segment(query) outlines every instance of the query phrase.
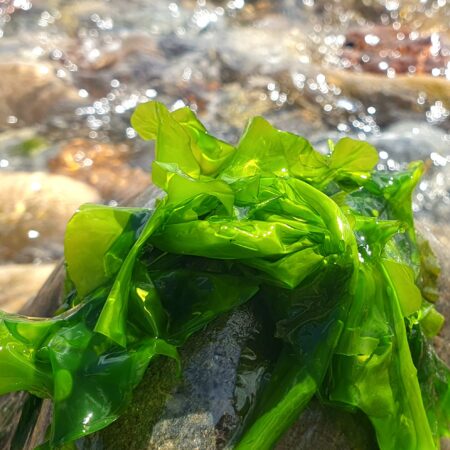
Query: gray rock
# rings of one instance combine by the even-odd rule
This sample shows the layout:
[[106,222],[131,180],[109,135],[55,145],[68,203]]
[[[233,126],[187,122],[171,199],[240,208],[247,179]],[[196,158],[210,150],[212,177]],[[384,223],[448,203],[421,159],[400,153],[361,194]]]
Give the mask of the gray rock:
[[[156,361],[149,368],[141,384],[134,393],[134,400],[122,417],[108,428],[82,441],[79,446],[84,450],[93,449],[126,448],[135,450],[142,449],[182,449],[186,450],[222,448],[241,424],[242,420],[236,400],[236,386],[240,386],[250,396],[256,385],[243,387],[242,378],[245,374],[241,369],[242,360],[248,352],[248,345],[252,346],[252,341],[260,339],[261,325],[252,306],[247,305],[217,319],[204,330],[191,337],[181,349],[182,373],[180,378],[173,362],[162,358]],[[253,372],[260,378],[267,361],[258,354],[258,368]]]
[[444,157],[450,156],[450,150],[447,135],[444,131],[423,121],[403,121],[394,124],[386,129],[382,134],[371,139],[371,141],[379,151],[384,151],[388,153],[389,157],[399,162],[409,162],[415,160],[424,160],[429,159],[431,154],[436,153]]

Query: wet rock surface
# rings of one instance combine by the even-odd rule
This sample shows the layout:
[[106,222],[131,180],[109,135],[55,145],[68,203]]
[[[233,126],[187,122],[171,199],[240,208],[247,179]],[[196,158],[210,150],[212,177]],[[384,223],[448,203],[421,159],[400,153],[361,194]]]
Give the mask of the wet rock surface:
[[[254,364],[251,376],[241,369],[248,348],[258,337],[262,324],[251,307],[245,306],[212,323],[203,331],[192,337],[181,350],[183,373],[181,379],[177,376],[176,368],[173,362],[161,359],[150,366],[141,384],[136,390],[132,404],[118,421],[106,429],[79,442],[79,447],[84,450],[105,450],[111,448],[183,450],[206,449],[211,450],[232,448],[233,437],[242,425],[243,418],[239,412],[244,388],[246,396],[254,396],[268,365],[261,354],[255,355],[260,361]],[[317,400],[313,400],[299,420],[291,428],[276,446],[276,450],[305,450],[313,447],[319,449],[340,449],[344,448],[366,450],[377,448],[370,424],[362,417],[325,407]],[[247,386],[244,377],[253,378],[252,386]]]
[[[114,445],[118,448],[145,449],[210,449],[223,448],[241,422],[235,403],[236,387],[238,383],[240,362],[250,341],[257,339],[262,327],[251,305],[245,306],[217,319],[204,330],[191,337],[181,350],[182,373],[180,378],[174,363],[165,359],[160,359],[150,366],[141,384],[136,390],[133,401],[124,415],[106,430],[86,439],[80,444],[82,449],[107,449]],[[262,369],[267,363],[263,358],[259,363]]]

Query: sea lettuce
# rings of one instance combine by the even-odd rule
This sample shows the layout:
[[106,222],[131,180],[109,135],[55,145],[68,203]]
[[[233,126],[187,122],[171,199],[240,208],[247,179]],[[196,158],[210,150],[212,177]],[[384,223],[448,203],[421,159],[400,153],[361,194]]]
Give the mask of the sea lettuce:
[[238,449],[270,449],[316,395],[325,404],[363,412],[372,422],[380,449],[438,449],[440,437],[450,433],[449,370],[435,354],[427,337],[437,334],[443,319],[435,310],[437,269],[428,247],[416,237],[410,198],[423,169],[421,163],[412,163],[406,170],[394,173],[374,170],[378,152],[366,142],[345,138],[330,144],[329,154],[318,153],[305,138],[273,128],[262,116],[252,119],[236,147],[211,136],[188,107],[171,112],[161,103],[151,102],[138,106],[130,122],[143,139],[156,140],[156,153],[152,168],[153,181],[166,192],[153,209],[83,205],[68,223],[65,240],[66,298],[54,318],[40,319],[0,313],[0,393],[24,390],[53,401],[54,413],[47,447],[58,447],[105,427],[122,413],[151,360],[161,355],[179,361],[177,350],[193,334],[219,316],[250,300],[261,307],[277,341],[266,379],[231,443]]

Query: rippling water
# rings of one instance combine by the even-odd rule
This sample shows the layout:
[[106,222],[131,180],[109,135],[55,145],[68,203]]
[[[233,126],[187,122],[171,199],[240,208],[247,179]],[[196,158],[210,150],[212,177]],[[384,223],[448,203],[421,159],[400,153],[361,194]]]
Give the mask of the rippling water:
[[282,129],[303,134],[321,149],[329,138],[336,139],[345,134],[372,141],[380,151],[380,167],[395,169],[414,159],[423,159],[428,169],[414,197],[416,214],[434,223],[446,223],[450,217],[450,7],[449,1],[343,0],[334,2],[307,0],[126,1],[0,0],[0,260],[5,263],[50,263],[61,255],[64,224],[78,203],[92,200],[115,204],[145,188],[149,182],[146,175],[151,159],[151,146],[138,139],[128,120],[136,104],[156,98],[174,109],[189,104],[212,132],[235,143],[250,116],[261,114]]

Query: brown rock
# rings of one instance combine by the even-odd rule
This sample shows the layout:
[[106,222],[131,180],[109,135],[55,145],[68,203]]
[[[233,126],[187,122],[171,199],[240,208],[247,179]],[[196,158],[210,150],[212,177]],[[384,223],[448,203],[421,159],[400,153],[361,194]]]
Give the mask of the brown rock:
[[0,260],[23,262],[30,262],[37,258],[47,260],[62,256],[63,238],[67,222],[76,209],[83,203],[99,201],[99,196],[93,188],[81,182],[59,175],[50,175],[40,172],[29,173],[25,172],[3,172],[0,179]]
[[44,264],[40,265],[30,264],[8,264],[0,266],[0,309],[7,312],[16,313],[24,306],[27,301],[34,297],[52,272],[55,266],[54,264]]
[[439,34],[435,33],[412,38],[410,29],[404,28],[396,30],[389,26],[377,26],[372,28],[367,27],[350,30],[346,35],[346,39],[343,48],[342,57],[346,59],[352,64],[349,68],[376,73],[386,73],[386,69],[379,65],[382,62],[399,74],[406,74],[413,68],[415,74],[430,74],[434,68],[445,69],[450,59],[445,41]]
[[50,111],[69,103],[81,101],[75,90],[57,76],[53,68],[44,64],[33,64],[18,62],[9,62],[0,64],[0,105],[0,129],[6,127],[9,121],[17,119],[19,123],[31,124],[42,121],[48,116]]
[[[327,82],[340,88],[343,95],[352,99],[357,99],[365,105],[372,105],[376,107],[378,123],[388,125],[397,120],[407,110],[409,115],[414,112],[421,111],[430,104],[440,100],[445,108],[450,108],[450,81],[444,78],[439,78],[424,74],[415,76],[401,75],[391,78],[370,73],[354,73],[343,70],[336,70],[326,73]],[[418,94],[422,92],[426,100],[426,105],[422,106],[418,104]]]
[[70,45],[67,50],[67,56],[71,61],[76,63],[79,68],[85,70],[97,71],[109,68],[123,61],[129,56],[135,54],[158,55],[157,45],[154,38],[144,34],[131,34],[120,39],[106,43],[99,43],[98,51],[92,57],[92,51],[83,47],[83,40],[77,40]]
[[60,152],[50,163],[50,170],[55,173],[62,174],[85,182],[96,188],[105,200],[112,200],[121,201],[135,196],[150,186],[151,182],[150,176],[142,169],[129,166],[126,161],[130,158],[131,150],[126,144],[109,144],[81,139],[74,139],[65,145]]

